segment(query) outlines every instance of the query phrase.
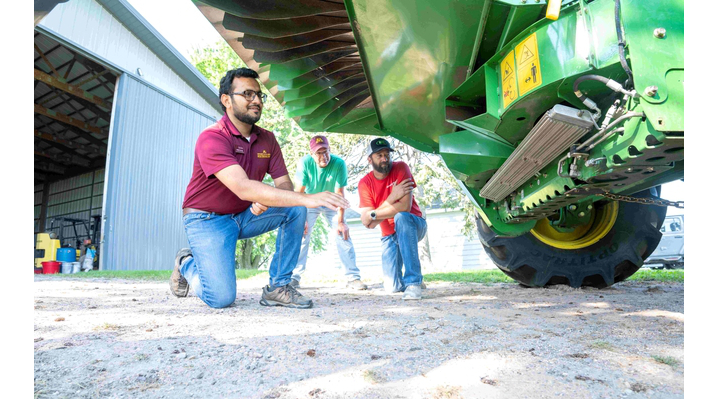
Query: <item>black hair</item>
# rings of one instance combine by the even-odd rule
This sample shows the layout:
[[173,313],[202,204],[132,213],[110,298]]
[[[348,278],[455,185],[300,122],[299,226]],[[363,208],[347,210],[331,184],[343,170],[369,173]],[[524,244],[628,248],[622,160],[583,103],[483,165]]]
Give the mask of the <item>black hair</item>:
[[235,78],[250,78],[259,79],[258,73],[250,68],[242,67],[227,71],[226,75],[221,79],[220,84],[219,94],[220,98],[220,104],[224,112],[226,112],[226,107],[222,104],[221,99],[221,94],[229,94],[232,89],[232,83]]

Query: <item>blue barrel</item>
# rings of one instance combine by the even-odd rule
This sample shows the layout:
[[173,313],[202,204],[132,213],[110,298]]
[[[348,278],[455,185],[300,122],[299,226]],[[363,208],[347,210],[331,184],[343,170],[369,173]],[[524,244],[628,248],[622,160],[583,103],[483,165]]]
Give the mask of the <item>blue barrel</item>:
[[56,260],[60,262],[75,262],[76,260],[76,252],[75,248],[58,248],[56,252]]

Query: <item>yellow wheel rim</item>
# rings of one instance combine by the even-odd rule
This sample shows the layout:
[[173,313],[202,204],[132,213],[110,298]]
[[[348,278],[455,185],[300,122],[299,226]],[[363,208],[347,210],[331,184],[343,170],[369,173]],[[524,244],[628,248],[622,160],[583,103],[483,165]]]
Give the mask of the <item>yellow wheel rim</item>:
[[575,228],[573,232],[567,233],[558,231],[551,226],[548,219],[543,219],[537,222],[534,228],[530,231],[532,235],[542,242],[546,244],[559,249],[572,250],[584,248],[594,244],[607,235],[614,225],[617,219],[619,206],[617,202],[612,201],[599,209],[594,208],[589,223]]

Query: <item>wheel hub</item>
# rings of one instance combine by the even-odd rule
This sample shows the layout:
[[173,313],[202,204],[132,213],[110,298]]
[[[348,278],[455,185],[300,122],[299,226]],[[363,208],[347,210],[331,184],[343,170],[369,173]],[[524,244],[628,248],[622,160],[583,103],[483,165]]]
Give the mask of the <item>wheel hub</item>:
[[619,206],[617,202],[611,201],[603,206],[594,208],[588,223],[578,226],[571,232],[562,232],[551,226],[550,221],[546,218],[538,221],[530,233],[540,241],[548,245],[559,249],[572,250],[584,248],[594,244],[604,237],[612,228],[617,219]]

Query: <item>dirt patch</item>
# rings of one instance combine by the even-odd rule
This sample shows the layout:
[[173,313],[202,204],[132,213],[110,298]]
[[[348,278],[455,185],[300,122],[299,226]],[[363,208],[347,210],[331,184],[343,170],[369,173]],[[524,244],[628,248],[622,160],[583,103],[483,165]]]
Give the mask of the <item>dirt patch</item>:
[[569,288],[527,289],[514,284],[475,284],[429,283],[422,301],[404,302],[398,294],[384,294],[375,281],[367,292],[348,291],[339,283],[305,283],[301,291],[315,300],[315,308],[307,310],[262,307],[258,303],[266,276],[239,282],[236,304],[220,311],[209,308],[196,297],[177,299],[169,293],[168,284],[115,280],[68,280],[36,275],[34,320],[35,388],[36,397],[69,398],[121,397],[146,398],[177,397],[306,398],[551,398],[555,397],[608,398],[680,398],[684,392],[684,285],[625,282],[603,290]]

